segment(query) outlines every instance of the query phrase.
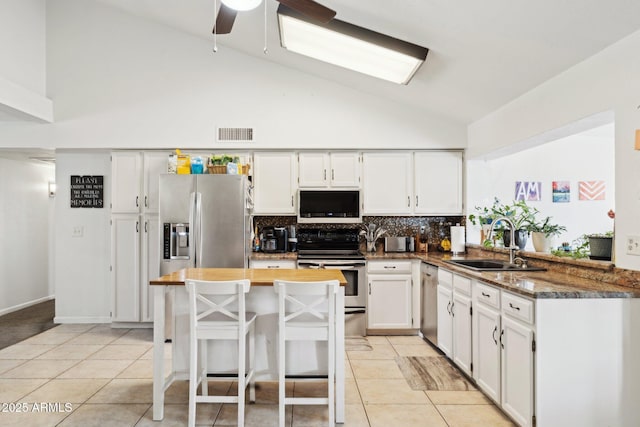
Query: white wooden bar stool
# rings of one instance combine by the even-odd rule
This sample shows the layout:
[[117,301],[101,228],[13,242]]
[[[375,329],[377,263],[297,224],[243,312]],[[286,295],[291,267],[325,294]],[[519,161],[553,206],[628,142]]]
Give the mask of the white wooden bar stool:
[[[250,289],[250,281],[247,279],[235,281],[209,281],[187,280],[185,284],[189,295],[190,333],[190,365],[188,426],[195,426],[196,403],[238,403],[238,426],[244,426],[245,394],[246,386],[250,385],[250,401],[255,402],[254,358],[255,352],[255,324],[256,314],[245,310],[245,295]],[[238,389],[237,396],[208,396],[207,340],[238,340],[238,371],[237,375]],[[246,350],[247,334],[249,338],[249,370],[246,370]],[[201,382],[202,386],[201,396],[196,394],[197,387]],[[198,372],[198,346],[200,351],[200,369]]]
[[[318,282],[295,282],[279,280],[275,280],[273,285],[278,296],[279,305],[278,326],[278,365],[279,387],[279,427],[285,427],[285,405],[297,404],[302,405],[328,405],[329,426],[333,427],[335,423],[335,309],[336,295],[340,285],[337,280]],[[292,397],[285,397],[286,341],[327,341],[328,353],[328,398]]]

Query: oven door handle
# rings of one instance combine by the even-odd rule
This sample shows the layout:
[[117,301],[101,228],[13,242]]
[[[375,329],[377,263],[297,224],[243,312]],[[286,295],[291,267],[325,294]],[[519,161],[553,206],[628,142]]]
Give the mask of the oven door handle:
[[324,268],[322,264],[310,262],[300,262],[299,260],[298,265],[298,267],[314,269],[319,269]]
[[366,312],[366,310],[364,309],[355,309],[353,310],[345,309],[345,315],[352,314],[365,314]]

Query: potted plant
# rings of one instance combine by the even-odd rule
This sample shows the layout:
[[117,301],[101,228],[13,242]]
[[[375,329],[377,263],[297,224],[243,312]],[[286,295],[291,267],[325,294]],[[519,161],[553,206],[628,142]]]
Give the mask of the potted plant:
[[[488,235],[492,222],[494,218],[491,208],[485,206],[481,207],[479,206],[475,206],[476,213],[469,214],[468,218],[471,224],[481,227],[481,233],[480,242],[484,243]],[[499,203],[498,199],[494,197],[494,206]]]
[[551,252],[553,241],[553,237],[557,236],[566,231],[566,227],[561,225],[555,224],[551,222],[551,217],[547,216],[544,220],[531,222],[528,228],[531,233],[534,249],[538,252]]
[[[529,225],[535,221],[535,216],[539,211],[535,208],[527,205],[524,200],[519,201],[515,201],[511,204],[504,204],[495,196],[493,205],[490,207],[475,207],[477,215],[471,214],[469,217],[470,222],[475,225],[479,223],[488,225],[486,232],[487,235],[491,225],[497,218],[502,217],[508,218],[514,225],[516,232],[514,240],[516,244],[522,250],[526,245],[529,232]],[[499,223],[494,226],[494,231],[498,239],[503,238],[504,246],[508,246],[510,242],[510,231],[503,223]],[[491,242],[486,239],[486,234],[482,239],[484,246],[492,246]]]
[[[510,219],[514,226],[515,230],[514,242],[522,251],[526,245],[531,224],[535,221],[535,216],[540,212],[534,207],[528,206],[524,200],[519,201],[515,201],[511,204],[504,204],[498,203],[493,206],[492,210],[495,218],[504,217]],[[503,231],[503,241],[505,246],[510,245],[510,235],[511,231],[502,224],[497,224]]]
[[[590,259],[611,261],[613,252],[613,243],[614,231],[610,231],[600,234],[591,234],[587,236],[589,244]],[[615,213],[613,210],[609,210],[607,214],[611,219],[615,219]]]
[[589,259],[599,260],[612,261],[613,235],[613,231],[607,231],[609,232],[598,234],[591,234],[587,235],[589,243]]

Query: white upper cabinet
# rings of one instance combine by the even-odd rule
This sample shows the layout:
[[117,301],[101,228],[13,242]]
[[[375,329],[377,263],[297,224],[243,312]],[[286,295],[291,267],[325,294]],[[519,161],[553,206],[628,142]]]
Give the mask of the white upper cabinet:
[[440,152],[416,152],[414,159],[414,185],[415,191],[414,210],[415,214],[434,215],[462,215],[462,187],[463,165],[462,152],[450,151],[442,151]]
[[296,215],[296,199],[298,171],[297,164],[297,156],[292,152],[255,152],[254,157],[254,172],[253,176],[254,190],[254,213],[270,215],[280,214],[285,215]]
[[364,199],[363,214],[368,215],[462,215],[463,191],[463,159],[461,151],[435,151],[397,152],[363,153],[363,185]]
[[299,178],[298,183],[300,188],[353,187],[360,187],[360,156],[358,152],[336,152],[332,153],[320,152],[305,152],[298,155],[299,165]]
[[368,215],[399,215],[412,213],[412,205],[411,201],[413,192],[412,185],[413,172],[412,167],[413,154],[409,152],[371,152],[363,154],[363,214]]
[[140,187],[142,168],[142,154],[139,152],[114,152],[111,157],[112,163],[112,202],[111,209],[113,213],[140,213],[140,205],[141,187]]
[[360,154],[356,152],[338,152],[330,154],[331,165],[330,184],[333,187],[359,187],[360,183],[361,171]]
[[330,174],[330,159],[328,153],[320,152],[311,152],[307,153],[301,153],[298,155],[299,167],[299,187],[324,187],[328,186],[328,171]]
[[158,191],[159,175],[167,172],[168,156],[170,152],[113,152],[111,157],[112,161],[112,213],[157,213],[159,208],[158,201]]
[[159,175],[168,173],[168,152],[144,152],[143,157],[144,178],[143,182],[144,198],[142,203],[145,213],[159,213]]

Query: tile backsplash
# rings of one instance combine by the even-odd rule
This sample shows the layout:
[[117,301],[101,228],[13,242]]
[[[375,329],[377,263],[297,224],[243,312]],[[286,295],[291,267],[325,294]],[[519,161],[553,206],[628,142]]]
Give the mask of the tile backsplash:
[[[407,217],[397,216],[363,216],[363,224],[373,223],[387,230],[384,236],[418,236],[421,226],[425,226],[429,251],[437,251],[441,240],[446,237],[450,239],[450,226],[458,224],[465,225],[465,218],[461,216],[420,217],[416,216]],[[294,225],[298,228],[321,228],[325,229],[352,228],[360,229],[362,224],[297,224],[296,216],[254,216],[254,227],[257,226],[259,231],[266,226],[276,226],[280,227]]]

